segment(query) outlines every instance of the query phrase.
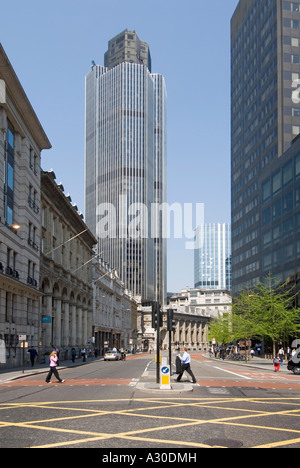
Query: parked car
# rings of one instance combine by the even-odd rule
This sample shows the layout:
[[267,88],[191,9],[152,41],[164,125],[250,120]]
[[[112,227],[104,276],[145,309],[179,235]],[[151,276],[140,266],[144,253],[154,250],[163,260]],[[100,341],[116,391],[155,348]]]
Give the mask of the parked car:
[[121,355],[119,351],[111,350],[113,349],[109,349],[105,352],[104,357],[104,361],[109,360],[113,360],[117,361],[121,359]]

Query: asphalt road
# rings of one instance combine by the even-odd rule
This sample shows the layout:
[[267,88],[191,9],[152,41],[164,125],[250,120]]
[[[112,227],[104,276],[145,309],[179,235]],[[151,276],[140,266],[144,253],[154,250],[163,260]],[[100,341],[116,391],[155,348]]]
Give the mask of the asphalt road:
[[[24,447],[39,448],[97,448],[98,462],[124,462],[131,466],[153,462],[173,462],[179,459],[169,460],[171,452],[175,458],[178,449],[183,457],[179,462],[189,462],[200,461],[188,457],[199,456],[199,448],[251,448],[300,447],[300,376],[295,376],[285,370],[276,375],[271,368],[253,368],[234,363],[206,359],[195,353],[191,364],[198,383],[183,393],[176,392],[176,382],[170,392],[141,390],[140,383],[155,381],[155,364],[152,356],[134,356],[124,362],[106,362],[98,360],[79,367],[60,370],[64,383],[45,384],[45,373],[0,384],[0,448],[20,448]],[[165,459],[151,459],[153,451],[158,453]],[[122,455],[135,458],[119,459]],[[183,381],[189,380],[184,374]]]

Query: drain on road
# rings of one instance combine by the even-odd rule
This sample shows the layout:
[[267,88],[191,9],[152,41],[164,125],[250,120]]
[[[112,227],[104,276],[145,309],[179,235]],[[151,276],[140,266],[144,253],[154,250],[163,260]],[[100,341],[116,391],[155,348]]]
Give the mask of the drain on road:
[[210,446],[215,447],[234,448],[240,448],[244,445],[243,444],[241,441],[228,439],[209,439],[205,441],[204,440],[204,444]]

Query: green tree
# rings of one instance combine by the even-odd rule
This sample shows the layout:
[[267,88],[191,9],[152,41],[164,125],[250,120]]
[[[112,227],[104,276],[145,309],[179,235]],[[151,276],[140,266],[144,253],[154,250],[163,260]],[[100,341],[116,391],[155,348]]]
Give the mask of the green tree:
[[217,343],[223,343],[225,344],[230,342],[233,340],[232,323],[231,313],[226,313],[218,318],[218,319],[211,322],[209,328],[209,338],[211,342],[214,337]]
[[273,343],[273,354],[275,354],[278,341],[282,340],[286,337],[290,336],[294,337],[298,335],[300,331],[300,316],[299,309],[295,308],[294,305],[296,294],[293,293],[293,288],[288,288],[286,284],[278,286],[274,286],[274,280],[269,275],[266,284],[260,282],[255,289],[243,291],[239,296],[234,299],[232,310],[232,317],[233,331],[235,339],[247,339],[265,336],[271,339]]

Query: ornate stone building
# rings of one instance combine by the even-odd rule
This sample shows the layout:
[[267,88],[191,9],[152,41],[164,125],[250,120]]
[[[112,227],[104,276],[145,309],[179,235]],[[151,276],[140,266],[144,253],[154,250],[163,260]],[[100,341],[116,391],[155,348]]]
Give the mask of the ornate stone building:
[[30,346],[38,346],[40,325],[39,314],[41,293],[39,289],[40,285],[40,254],[39,250],[40,240],[40,161],[42,149],[51,149],[51,145],[9,61],[0,43],[0,184],[1,188],[0,207],[0,367],[9,368],[22,365],[23,356],[20,339]]
[[135,351],[137,346],[137,303],[129,292],[124,289],[124,285],[118,276],[118,272],[109,267],[107,263],[102,260],[95,262],[93,273],[94,303],[94,320],[93,318],[95,345],[99,350],[100,354],[104,354],[104,350],[111,347],[124,348],[128,350]]
[[[229,291],[225,290],[193,289],[185,289],[180,293],[172,295],[169,299],[169,304],[168,308],[172,309],[174,314],[175,328],[171,334],[172,348],[177,348],[185,345],[188,349],[197,351],[208,349],[209,344],[208,335],[209,322],[214,318],[218,318],[223,313],[231,310],[232,299]],[[151,307],[143,307],[139,312],[139,338],[138,343],[141,348],[148,350],[149,348],[156,349],[156,333],[152,328]],[[163,318],[163,325],[160,330],[160,345],[161,349],[168,349],[169,345],[169,335],[167,331],[167,311],[164,309]]]
[[125,289],[115,270],[95,254],[97,241],[83,221],[82,215],[77,210],[77,206],[72,204],[70,195],[64,195],[64,189],[62,185],[55,182],[55,173],[51,172],[42,172],[41,193],[42,199],[41,224],[42,228],[41,251],[41,287],[43,294],[41,312],[41,352],[46,352],[57,346],[60,350],[62,359],[70,359],[70,350],[74,347],[79,355],[82,346],[92,349],[97,348],[101,356],[104,352],[105,348],[112,347],[132,349],[136,347],[137,323],[136,325],[137,304]]
[[64,194],[62,186],[55,183],[55,173],[51,172],[42,172],[41,179],[41,247],[40,286],[43,294],[41,309],[41,331],[40,352],[50,351],[54,346],[60,349],[62,359],[70,358],[70,351],[73,346],[78,351],[83,346],[87,346],[91,341],[93,333],[93,298],[92,275],[92,261],[95,257],[94,246],[98,243],[83,221],[82,215],[78,211],[76,205],[72,205],[70,196]]

